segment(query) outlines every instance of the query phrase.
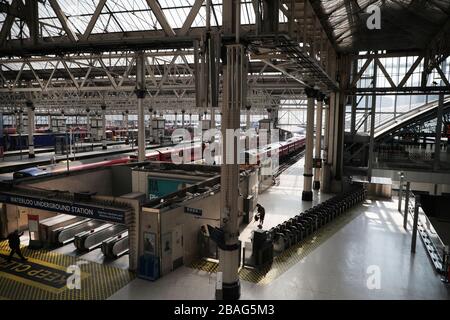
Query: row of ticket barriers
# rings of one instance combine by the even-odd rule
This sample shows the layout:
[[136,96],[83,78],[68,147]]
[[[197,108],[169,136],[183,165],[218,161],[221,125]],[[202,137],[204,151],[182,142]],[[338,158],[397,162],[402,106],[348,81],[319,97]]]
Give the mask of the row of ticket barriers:
[[107,223],[97,220],[62,214],[56,216],[41,220],[39,224],[38,236],[30,239],[30,246],[36,248],[53,248],[63,246],[73,242],[78,252],[86,252],[100,248],[106,258],[113,259],[118,257],[128,252],[129,248],[128,237],[128,228],[124,225]]
[[339,194],[328,200],[319,204],[272,228],[268,231],[259,230],[255,230],[253,235],[252,264],[255,267],[262,267],[270,264],[273,260],[274,255],[279,254],[300,242],[317,231],[352,207],[364,201],[366,197],[366,188],[361,184],[353,184],[348,191]]

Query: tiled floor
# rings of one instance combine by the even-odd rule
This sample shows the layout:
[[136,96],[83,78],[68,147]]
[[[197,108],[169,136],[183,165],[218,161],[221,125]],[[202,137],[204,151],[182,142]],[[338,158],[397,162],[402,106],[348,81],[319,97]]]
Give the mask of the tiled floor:
[[[398,213],[396,201],[369,201],[353,210],[359,211],[359,215],[351,221],[301,261],[266,286],[245,281],[241,282],[241,299],[450,299],[450,290],[440,281],[440,277],[436,274],[420,240],[418,240],[416,254],[410,254],[411,233],[402,228],[402,216]],[[136,279],[110,297],[110,299],[213,299],[215,288],[215,274],[182,267],[155,282]],[[285,172],[281,178],[280,185],[261,195],[259,201],[266,209],[265,228],[269,228],[279,222],[298,213],[312,205],[301,201],[301,193],[303,178],[302,163],[298,163]],[[379,271],[379,289],[369,289],[367,283],[373,280],[372,267]],[[245,240],[250,234],[254,225],[245,229],[240,237]],[[316,194],[314,199],[325,199],[330,196]]]

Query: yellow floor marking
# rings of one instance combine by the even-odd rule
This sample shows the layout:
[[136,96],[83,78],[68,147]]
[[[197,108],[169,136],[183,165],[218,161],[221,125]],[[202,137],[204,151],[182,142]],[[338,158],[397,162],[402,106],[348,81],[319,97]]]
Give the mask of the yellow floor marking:
[[[95,300],[106,299],[135,278],[135,275],[127,270],[117,268],[93,262],[87,261],[89,264],[79,265],[82,271],[81,276],[81,290],[73,289],[72,291],[65,286],[61,289],[50,287],[47,285],[15,275],[4,272],[0,272],[0,297],[3,299],[12,299],[17,300],[21,299],[34,300]],[[51,252],[47,250],[32,250],[22,246],[22,253],[27,257],[30,262],[47,267],[65,271],[69,265],[76,265],[76,262],[82,260],[75,257]],[[8,255],[10,251],[8,245],[7,241],[0,241],[0,253]]]
[[[330,238],[343,227],[361,214],[361,210],[356,206],[323,227],[317,232],[309,236],[300,243],[290,248],[274,258],[272,265],[259,270],[247,268],[241,268],[239,272],[240,279],[263,285],[267,285],[284,273],[293,266],[300,262],[313,251]],[[218,263],[201,259],[190,265],[191,268],[205,271],[209,273],[214,273],[218,271]]]

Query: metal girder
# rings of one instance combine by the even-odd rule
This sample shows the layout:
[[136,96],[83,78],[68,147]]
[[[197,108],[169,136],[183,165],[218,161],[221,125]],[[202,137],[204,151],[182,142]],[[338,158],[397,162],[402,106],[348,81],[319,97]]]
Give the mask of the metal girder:
[[56,0],[49,0],[49,2],[56,15],[68,37],[72,42],[76,42],[78,41],[78,37],[75,32],[70,25],[67,17]]
[[163,29],[166,35],[171,37],[176,35],[175,31],[172,28],[168,22],[164,14],[158,1],[156,0],[146,0],[147,3],[151,9],[153,13]]
[[[369,54],[368,55],[356,56],[353,58],[356,60],[365,59],[365,62],[354,78],[350,86],[345,92],[349,95],[381,95],[392,94],[396,95],[409,94],[416,94],[420,95],[425,94],[438,94],[442,93],[446,94],[450,94],[450,82],[446,75],[442,70],[440,65],[435,65],[433,69],[436,70],[437,74],[441,77],[443,84],[429,84],[422,79],[421,83],[414,83],[414,81],[409,81],[414,73],[428,74],[427,67],[427,63],[421,63],[424,59],[424,55],[418,55],[414,62],[400,80],[398,84],[395,84],[393,77],[389,72],[393,68],[387,70],[381,59],[386,58],[406,58],[406,56],[399,54],[395,55],[391,54],[387,55]],[[375,85],[375,87],[368,87],[364,85],[358,85],[362,76],[372,61],[381,71],[388,83],[388,86]],[[421,70],[418,69],[420,65]]]
[[22,10],[23,8],[22,3],[19,1],[14,1],[10,4],[4,2],[0,2],[0,12],[5,13],[14,17],[24,20],[26,19],[26,16]]
[[177,33],[178,36],[182,36],[187,35],[192,24],[199,11],[205,0],[196,0],[187,17],[186,20],[181,28]]
[[105,5],[107,0],[100,0],[96,7],[96,8],[94,12],[82,37],[83,40],[87,40],[91,34],[92,31],[97,21],[99,16],[103,9]]
[[3,23],[0,33],[0,46],[3,45],[11,29],[13,24],[16,17],[14,13],[18,13],[23,6],[23,3],[19,0],[13,0],[13,2],[8,7],[9,10],[13,12],[13,13],[9,13],[8,14],[4,22]]

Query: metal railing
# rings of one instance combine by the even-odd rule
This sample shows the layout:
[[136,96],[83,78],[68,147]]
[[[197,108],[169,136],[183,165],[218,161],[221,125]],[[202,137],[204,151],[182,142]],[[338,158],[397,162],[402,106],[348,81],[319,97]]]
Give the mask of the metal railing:
[[[421,207],[420,199],[420,195],[415,195],[410,189],[410,182],[408,182],[406,187],[405,196],[405,205],[403,213],[404,219],[404,229],[407,230],[408,218],[412,218],[413,223],[412,228],[412,233],[411,252],[416,253],[416,243],[417,235],[418,233],[430,257],[437,272],[441,273],[445,272],[443,265],[443,256],[438,248],[445,248],[445,246],[437,234],[427,216]],[[399,193],[399,202],[401,197]]]

